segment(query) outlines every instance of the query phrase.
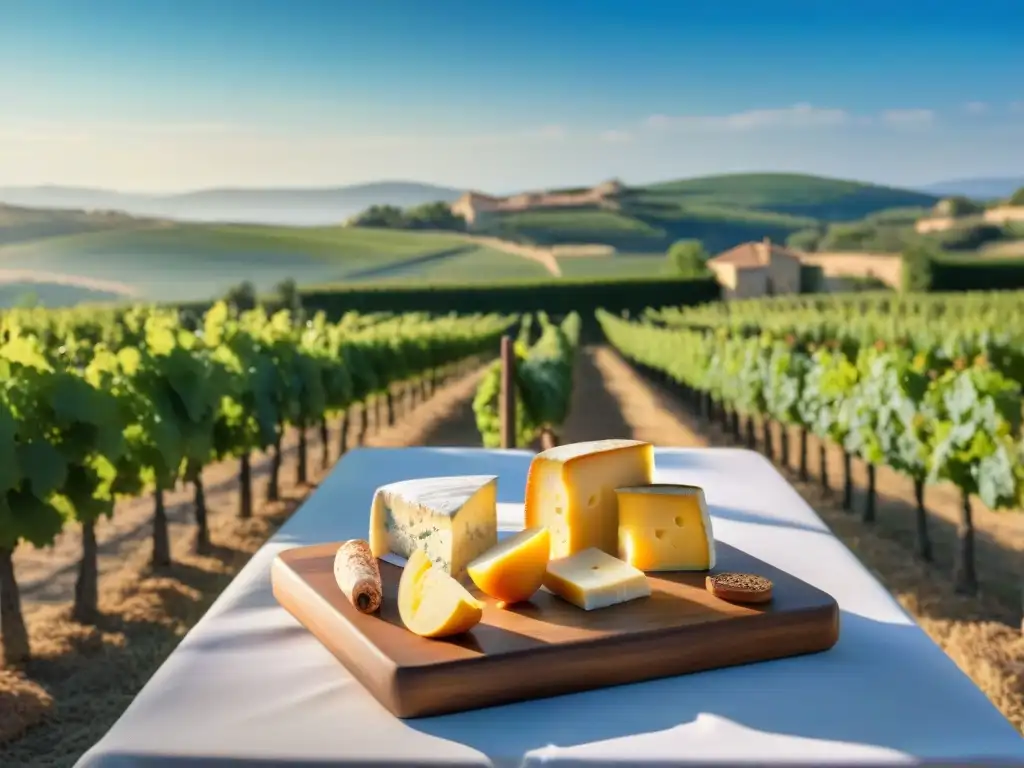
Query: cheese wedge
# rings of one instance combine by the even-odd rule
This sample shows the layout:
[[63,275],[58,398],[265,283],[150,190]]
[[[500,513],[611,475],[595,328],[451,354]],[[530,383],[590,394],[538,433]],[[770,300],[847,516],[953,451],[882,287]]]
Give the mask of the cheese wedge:
[[617,488],[619,519],[619,558],[643,571],[701,571],[713,568],[716,562],[714,534],[703,491],[697,486],[668,484],[655,484],[644,486]]
[[474,584],[484,593],[506,605],[527,600],[541,587],[549,560],[550,538],[548,530],[542,527],[524,530],[500,542],[468,565],[467,571]]
[[570,556],[549,562],[543,585],[558,596],[584,610],[593,610],[649,596],[652,590],[645,573],[597,548],[589,548]]
[[551,558],[564,557],[591,547],[596,547],[615,557],[618,552],[618,513],[615,489],[619,487],[648,484],[652,481],[654,465],[653,446],[647,442],[623,439],[609,439],[563,445],[538,453],[533,459],[529,469],[525,494],[525,524],[526,528],[544,526],[551,531]]
[[417,550],[423,551],[433,563],[457,579],[464,578],[467,563],[497,544],[496,476],[455,476],[407,480],[380,487],[376,492],[372,503],[369,542],[373,555],[378,558],[390,553],[408,558]]
[[484,605],[471,595],[463,585],[438,568],[434,567],[429,558],[422,550],[415,550],[409,558],[399,582],[398,599],[399,614],[406,627],[415,634],[425,637],[434,638],[449,636],[467,631],[480,622]]

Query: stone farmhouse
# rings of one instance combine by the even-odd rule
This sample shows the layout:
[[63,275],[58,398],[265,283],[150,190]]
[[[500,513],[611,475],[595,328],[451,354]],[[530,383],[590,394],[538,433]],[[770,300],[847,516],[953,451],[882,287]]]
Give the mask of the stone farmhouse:
[[495,214],[547,209],[586,207],[590,206],[613,209],[619,206],[615,199],[625,188],[618,180],[610,180],[591,188],[575,191],[551,192],[527,192],[505,197],[495,197],[472,191],[464,193],[459,199],[450,205],[452,212],[463,217],[470,228],[478,228],[484,226]]
[[738,245],[708,260],[707,265],[715,275],[723,290],[723,298],[736,299],[799,293],[801,286],[801,258],[796,252],[772,243],[768,237],[761,242],[750,242]]

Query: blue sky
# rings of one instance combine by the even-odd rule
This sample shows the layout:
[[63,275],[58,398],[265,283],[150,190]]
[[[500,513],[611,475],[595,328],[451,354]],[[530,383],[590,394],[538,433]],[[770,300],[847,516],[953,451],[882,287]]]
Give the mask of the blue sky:
[[315,186],[384,179],[414,179],[501,192],[528,187],[593,182],[615,175],[629,182],[748,170],[791,170],[899,184],[918,184],[963,176],[1024,175],[1024,3],[1016,2],[747,2],[520,0],[510,4],[441,0],[339,0],[332,2],[245,0],[0,0],[0,105],[0,185],[54,183],[156,191],[218,186]]

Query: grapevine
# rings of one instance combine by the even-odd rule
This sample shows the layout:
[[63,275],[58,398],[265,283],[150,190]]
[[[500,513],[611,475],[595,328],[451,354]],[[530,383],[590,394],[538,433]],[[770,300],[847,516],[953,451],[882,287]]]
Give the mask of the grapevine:
[[209,547],[202,468],[215,459],[240,460],[241,516],[252,515],[251,453],[270,448],[273,452],[272,485],[276,485],[282,435],[288,426],[298,429],[300,475],[306,471],[306,429],[318,425],[325,435],[327,420],[378,397],[390,400],[394,387],[436,383],[439,373],[464,360],[496,352],[499,338],[517,319],[500,314],[434,317],[426,315],[346,315],[334,324],[320,314],[301,321],[285,309],[270,315],[260,307],[240,314],[219,302],[194,322],[167,308],[133,307],[128,309],[14,310],[0,315],[0,614],[5,660],[14,664],[30,656],[13,567],[13,553],[21,541],[47,547],[68,523],[81,528],[83,549],[75,595],[74,616],[88,622],[96,615],[98,576],[95,525],[99,518],[113,513],[116,499],[154,491],[153,562],[157,568],[171,562],[163,493],[183,481],[195,487],[196,549]]
[[[532,321],[524,321],[518,338],[514,345],[516,401],[515,420],[515,446],[529,445],[544,432],[553,433],[560,429],[568,416],[573,383],[573,370],[580,331],[580,318],[575,312],[568,315],[560,325],[552,322],[545,313],[539,313],[536,317],[541,330],[540,337],[533,346],[527,346]],[[477,427],[485,447],[500,447],[500,418],[498,409],[500,393],[501,364],[498,360],[488,368],[477,390],[473,403]]]
[[[644,321],[632,322],[599,310],[597,316],[608,340],[627,357],[700,396],[712,399],[719,413],[753,415],[800,427],[823,438],[842,447],[845,457],[845,500],[849,504],[849,456],[859,456],[868,466],[868,492],[863,513],[866,523],[874,520],[874,468],[886,465],[913,479],[918,503],[918,554],[931,558],[923,500],[924,485],[948,479],[960,489],[964,498],[956,581],[961,591],[972,592],[977,588],[973,562],[973,530],[970,517],[970,496],[976,495],[992,509],[1019,508],[1024,490],[1024,466],[1020,436],[1021,410],[1020,352],[1024,342],[1024,302],[1018,294],[1002,300],[1006,314],[998,333],[977,327],[970,314],[953,309],[960,300],[973,307],[976,299],[885,301],[889,322],[861,313],[872,300],[780,299],[646,312]],[[822,484],[828,485],[822,461]]]

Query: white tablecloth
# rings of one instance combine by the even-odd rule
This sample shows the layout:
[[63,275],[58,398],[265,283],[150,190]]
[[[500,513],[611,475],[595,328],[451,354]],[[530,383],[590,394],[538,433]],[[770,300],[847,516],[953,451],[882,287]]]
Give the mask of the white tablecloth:
[[729,449],[657,449],[657,480],[701,484],[706,490],[717,537],[832,594],[842,608],[840,641],[825,653],[427,719],[400,721],[379,705],[329,652],[276,603],[270,591],[269,570],[275,554],[290,547],[366,536],[371,495],[378,485],[408,477],[461,474],[497,474],[502,527],[520,527],[525,478],[531,452],[415,448],[356,450],[347,455],[293,518],[257,553],[142,690],[111,731],[82,758],[78,766],[359,765],[706,764],[715,762],[818,765],[982,761],[1024,766],[1024,739],[908,616],[766,460],[754,452]]

